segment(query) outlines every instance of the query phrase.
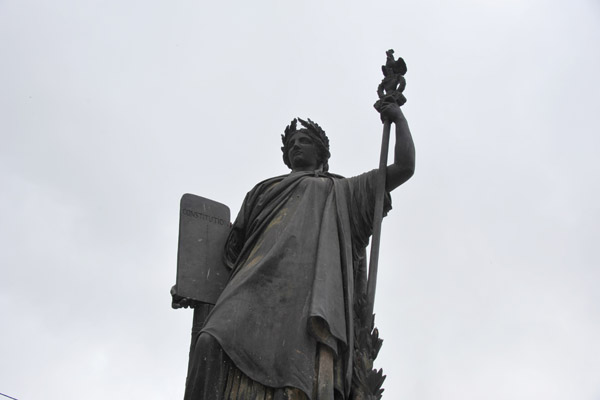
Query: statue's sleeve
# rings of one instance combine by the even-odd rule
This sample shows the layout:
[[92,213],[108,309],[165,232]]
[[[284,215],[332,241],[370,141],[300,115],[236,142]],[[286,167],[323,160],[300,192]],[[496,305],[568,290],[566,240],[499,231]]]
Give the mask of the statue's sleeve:
[[[372,170],[372,171],[353,177],[346,179],[346,183],[348,199],[348,203],[352,233],[352,241],[355,252],[366,247],[373,230],[373,221],[376,193],[376,177],[378,170]],[[390,192],[385,192],[383,214],[384,216],[392,209]]]

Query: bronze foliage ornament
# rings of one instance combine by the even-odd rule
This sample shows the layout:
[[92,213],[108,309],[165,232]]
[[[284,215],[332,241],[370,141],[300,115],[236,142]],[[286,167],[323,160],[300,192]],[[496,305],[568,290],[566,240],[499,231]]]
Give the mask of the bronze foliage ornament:
[[355,318],[355,341],[351,398],[353,400],[378,400],[382,398],[382,394],[384,390],[382,386],[386,377],[383,373],[382,369],[377,370],[373,368],[373,364],[382,346],[383,340],[379,338],[379,334],[378,329],[374,327],[374,313],[369,319],[366,313],[368,307],[366,295],[361,295],[355,302],[354,308]]

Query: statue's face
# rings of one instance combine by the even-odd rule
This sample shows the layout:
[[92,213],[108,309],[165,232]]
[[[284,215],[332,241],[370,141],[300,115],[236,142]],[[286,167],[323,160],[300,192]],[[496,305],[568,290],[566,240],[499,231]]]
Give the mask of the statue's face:
[[313,171],[317,169],[320,164],[318,156],[318,149],[312,138],[307,134],[303,132],[295,132],[290,138],[288,142],[288,155],[290,163],[294,172],[301,171]]

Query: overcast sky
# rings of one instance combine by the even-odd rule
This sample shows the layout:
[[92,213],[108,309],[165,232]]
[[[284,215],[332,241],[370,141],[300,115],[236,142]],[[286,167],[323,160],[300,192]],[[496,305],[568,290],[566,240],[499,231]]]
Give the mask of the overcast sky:
[[248,1],[60,1],[0,0],[0,392],[20,399],[183,399],[192,311],[171,309],[169,290],[175,279],[180,195],[190,192],[227,204],[235,216],[247,191],[260,180],[287,172],[280,155],[280,134],[293,117],[311,117],[327,131],[332,145],[331,171],[350,176],[377,167],[382,126],[373,105],[387,49],[392,48],[408,62],[405,112],[417,145],[417,170],[413,179],[393,192],[394,208],[384,223],[376,305],[377,323],[385,343],[376,364],[386,375],[384,399],[431,400],[600,400],[600,122],[600,4],[598,0],[380,1],[368,5],[363,1]]

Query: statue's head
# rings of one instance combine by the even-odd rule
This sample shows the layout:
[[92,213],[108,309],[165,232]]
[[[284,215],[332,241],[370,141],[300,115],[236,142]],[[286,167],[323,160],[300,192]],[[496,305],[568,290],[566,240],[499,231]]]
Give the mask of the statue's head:
[[[330,158],[329,145],[329,139],[321,127],[309,119],[305,120],[296,117],[285,129],[285,133],[282,137],[283,146],[281,148],[283,155],[283,161],[290,169],[295,170],[300,162],[307,162],[306,157],[315,157],[317,161],[317,167],[321,166],[324,172],[328,171],[328,159]],[[304,158],[300,154],[298,161],[291,157],[293,146],[303,146],[308,146],[304,152]],[[299,121],[302,127],[297,130],[297,122]]]

